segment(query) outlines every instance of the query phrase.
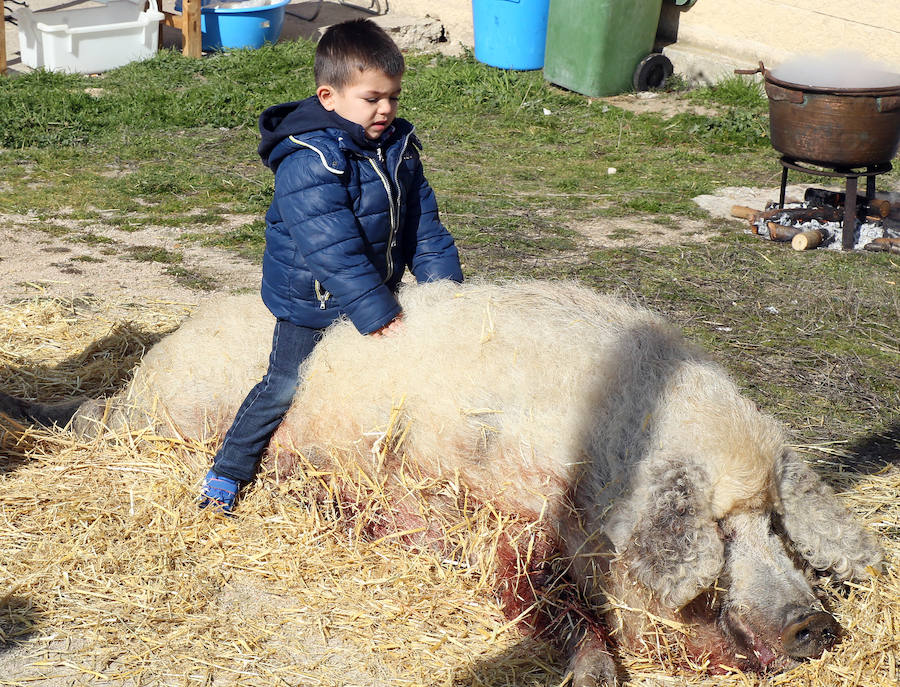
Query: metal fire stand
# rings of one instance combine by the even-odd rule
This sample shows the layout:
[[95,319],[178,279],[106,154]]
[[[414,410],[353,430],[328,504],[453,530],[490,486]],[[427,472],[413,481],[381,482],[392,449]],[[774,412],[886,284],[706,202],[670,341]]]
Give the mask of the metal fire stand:
[[845,190],[844,218],[842,224],[842,250],[848,250],[853,249],[858,207],[858,200],[857,191],[859,177],[866,177],[866,190],[865,203],[871,201],[875,195],[875,176],[892,171],[892,166],[889,162],[865,167],[865,171],[843,168],[835,168],[819,169],[799,164],[797,160],[782,156],[780,162],[783,168],[782,172],[779,202],[779,208],[784,208],[788,174],[789,170],[795,170],[808,174],[835,178],[844,177],[846,181]]

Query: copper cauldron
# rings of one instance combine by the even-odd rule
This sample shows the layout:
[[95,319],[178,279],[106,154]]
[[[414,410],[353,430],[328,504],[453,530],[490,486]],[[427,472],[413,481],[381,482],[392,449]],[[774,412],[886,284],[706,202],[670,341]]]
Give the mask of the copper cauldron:
[[900,85],[882,88],[836,88],[809,86],[779,80],[761,62],[758,69],[752,70],[736,70],[737,73],[750,74],[762,72],[765,82],[765,90],[769,100],[770,132],[772,146],[786,157],[795,160],[833,168],[857,168],[889,163],[897,153],[900,142]]

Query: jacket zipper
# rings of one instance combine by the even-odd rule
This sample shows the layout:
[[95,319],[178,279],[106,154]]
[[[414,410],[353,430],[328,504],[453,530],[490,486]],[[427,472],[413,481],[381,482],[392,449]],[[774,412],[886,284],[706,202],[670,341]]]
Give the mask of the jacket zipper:
[[320,306],[319,306],[321,310],[325,310],[327,306],[327,301],[331,296],[330,292],[323,290],[321,285],[319,281],[315,279],[314,284],[315,293],[319,301]]
[[[396,238],[399,220],[399,211],[401,200],[401,188],[399,184],[399,168],[413,132],[409,132],[404,140],[397,157],[397,163],[394,169],[393,178],[397,196],[395,202],[391,189],[390,181],[372,159],[368,158],[370,162],[382,181],[388,197],[390,209],[391,228],[387,248],[387,273],[382,283],[386,283],[391,277],[394,269],[392,251]],[[377,146],[378,161],[385,162],[385,158],[382,146]]]
[[399,214],[401,203],[401,195],[402,191],[399,182],[399,168],[406,150],[408,146],[410,137],[412,135],[411,131],[404,140],[403,144],[396,159],[397,161],[394,170],[393,179],[396,192],[397,223],[399,223]]
[[[391,188],[390,180],[380,168],[373,158],[367,158],[381,180],[388,197],[390,213],[390,230],[387,245],[386,254],[387,268],[386,275],[382,282],[385,283],[390,279],[393,273],[393,263],[392,252],[397,226],[398,219],[395,214],[395,204]],[[384,160],[382,148],[378,146],[377,151],[379,162]],[[403,150],[401,150],[401,159],[402,155]]]

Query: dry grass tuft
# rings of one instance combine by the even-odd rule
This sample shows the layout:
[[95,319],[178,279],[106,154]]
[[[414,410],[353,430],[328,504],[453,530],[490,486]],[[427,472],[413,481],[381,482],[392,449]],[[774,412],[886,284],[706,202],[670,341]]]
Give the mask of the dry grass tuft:
[[[82,444],[64,431],[34,430],[3,420],[0,495],[0,685],[373,685],[563,685],[565,661],[542,641],[523,637],[498,608],[493,585],[504,537],[514,537],[520,550],[533,551],[537,533],[485,506],[468,503],[459,485],[424,481],[411,470],[400,470],[400,486],[410,498],[397,521],[397,486],[372,482],[357,474],[322,474],[308,466],[294,474],[260,481],[243,499],[237,518],[224,518],[196,508],[194,499],[214,446],[160,438],[144,428]],[[892,685],[897,683],[900,585],[897,562],[900,557],[900,474],[895,468],[871,475],[833,474],[853,509],[886,537],[888,571],[868,584],[826,587],[830,605],[848,634],[839,646],[823,658],[768,681],[742,674],[705,675],[674,665],[665,670],[648,656],[624,655],[622,661],[635,685]],[[30,302],[0,311],[4,391],[33,397],[109,393],[126,379],[141,350],[184,317],[184,306],[160,303],[125,328],[84,305]],[[424,507],[423,494],[443,494],[448,508],[464,508],[462,526],[445,513]],[[659,646],[664,661],[678,664],[677,647]],[[441,554],[427,544],[434,537],[446,542]],[[386,451],[403,439],[401,433],[381,444]],[[361,485],[350,499],[347,484]],[[560,599],[558,588],[549,590],[549,599]]]

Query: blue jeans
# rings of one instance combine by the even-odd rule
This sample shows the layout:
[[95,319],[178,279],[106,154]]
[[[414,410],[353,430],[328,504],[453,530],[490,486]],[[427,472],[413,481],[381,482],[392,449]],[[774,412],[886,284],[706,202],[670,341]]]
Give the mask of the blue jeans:
[[321,338],[323,330],[295,325],[285,320],[278,319],[275,326],[268,370],[262,380],[252,389],[243,402],[214,459],[213,470],[219,475],[244,483],[251,481],[258,469],[261,457],[271,437],[280,424],[291,403],[299,383],[299,368]]

